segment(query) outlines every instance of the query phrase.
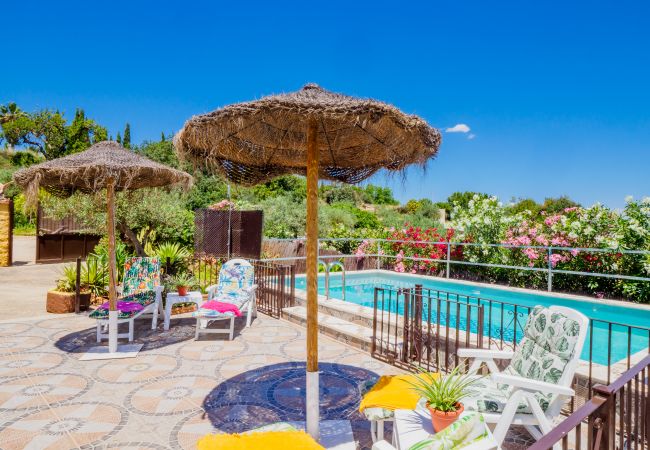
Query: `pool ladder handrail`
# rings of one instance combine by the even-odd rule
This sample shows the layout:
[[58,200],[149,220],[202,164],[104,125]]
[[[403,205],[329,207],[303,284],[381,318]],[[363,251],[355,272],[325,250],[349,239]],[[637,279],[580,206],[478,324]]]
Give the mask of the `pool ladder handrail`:
[[329,300],[329,277],[331,269],[336,266],[340,267],[342,271],[342,300],[345,301],[346,292],[345,294],[346,287],[345,276],[345,267],[343,263],[339,261],[334,261],[328,264],[325,260],[319,259],[318,262],[318,267],[322,264],[325,269],[325,291],[326,299]]

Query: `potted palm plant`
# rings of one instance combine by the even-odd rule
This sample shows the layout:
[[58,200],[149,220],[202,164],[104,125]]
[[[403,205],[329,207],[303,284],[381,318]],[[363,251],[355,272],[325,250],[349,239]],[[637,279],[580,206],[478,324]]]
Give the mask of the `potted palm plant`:
[[426,405],[431,415],[432,424],[435,431],[439,432],[458,419],[464,408],[461,400],[468,395],[467,388],[474,383],[480,377],[465,375],[461,374],[457,366],[447,375],[443,376],[426,372],[422,372],[411,384],[413,390],[426,399]]
[[191,274],[187,272],[181,272],[168,278],[167,284],[176,288],[177,291],[180,296],[183,296],[187,295],[189,289],[197,285],[197,282]]
[[[60,278],[57,280],[55,289],[48,290],[46,300],[46,311],[52,313],[70,313],[75,311],[76,285],[76,268],[73,264],[64,267]],[[80,310],[84,311],[88,309],[90,302],[91,293],[85,283],[80,286],[79,302]]]

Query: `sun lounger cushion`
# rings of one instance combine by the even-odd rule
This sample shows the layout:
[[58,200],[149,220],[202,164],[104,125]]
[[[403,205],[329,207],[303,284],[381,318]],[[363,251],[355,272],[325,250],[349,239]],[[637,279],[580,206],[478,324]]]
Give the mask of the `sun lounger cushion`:
[[[569,360],[573,355],[580,330],[580,325],[574,320],[568,318],[562,314],[542,307],[535,307],[531,313],[524,329],[524,336],[520,342],[511,362],[503,372],[525,378],[557,384],[563,374]],[[483,412],[502,412],[509,397],[511,389],[508,385],[497,384],[487,377],[480,380],[469,388],[473,394],[462,401],[470,408]],[[545,411],[553,399],[553,395],[536,392],[534,395],[543,411]],[[525,401],[520,403],[517,413],[532,413],[529,406]]]
[[[118,319],[128,319],[138,314],[144,308],[141,304],[136,302],[132,302],[118,301],[117,303]],[[90,314],[90,317],[94,319],[104,319],[108,318],[109,308],[109,304],[110,303],[106,302],[103,304]]]
[[415,409],[422,399],[418,393],[414,391],[411,383],[420,375],[412,374],[404,375],[383,376],[364,394],[359,407],[360,412],[364,414],[368,420],[385,420],[393,417],[395,409]]
[[[447,450],[463,448],[470,445],[474,448],[481,448],[490,449],[496,447],[494,439],[489,434],[483,416],[478,413],[467,413],[443,430],[416,444],[411,446],[409,450]],[[484,446],[480,446],[483,442]]]
[[151,257],[134,257],[126,259],[124,270],[122,294],[125,296],[144,291],[154,291],[156,287],[160,285],[160,262],[159,258]]

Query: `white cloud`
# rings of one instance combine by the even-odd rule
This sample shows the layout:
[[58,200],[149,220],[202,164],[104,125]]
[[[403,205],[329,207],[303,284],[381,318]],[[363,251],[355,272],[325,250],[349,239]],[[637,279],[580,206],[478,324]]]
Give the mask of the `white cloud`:
[[468,141],[469,140],[473,140],[476,136],[475,134],[471,133],[467,136]]
[[447,127],[445,131],[449,133],[467,133],[471,130],[469,126],[465,124],[460,123],[455,125],[452,127],[448,128]]

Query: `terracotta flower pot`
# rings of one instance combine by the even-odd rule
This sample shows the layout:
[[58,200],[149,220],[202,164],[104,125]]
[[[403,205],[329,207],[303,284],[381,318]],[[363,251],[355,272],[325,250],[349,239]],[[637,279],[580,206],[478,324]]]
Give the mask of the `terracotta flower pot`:
[[456,411],[450,412],[445,412],[432,408],[427,404],[427,408],[431,415],[432,424],[435,432],[439,432],[457,420],[464,409],[463,403],[457,403],[456,407]]
[[[46,307],[46,311],[50,313],[55,313],[59,314],[64,313],[70,313],[75,312],[75,293],[62,292],[54,290],[47,291]],[[79,297],[80,311],[86,311],[89,307],[91,294],[88,292],[82,292]]]
[[180,297],[181,296],[186,296],[188,292],[188,287],[186,286],[177,286],[177,291]]

